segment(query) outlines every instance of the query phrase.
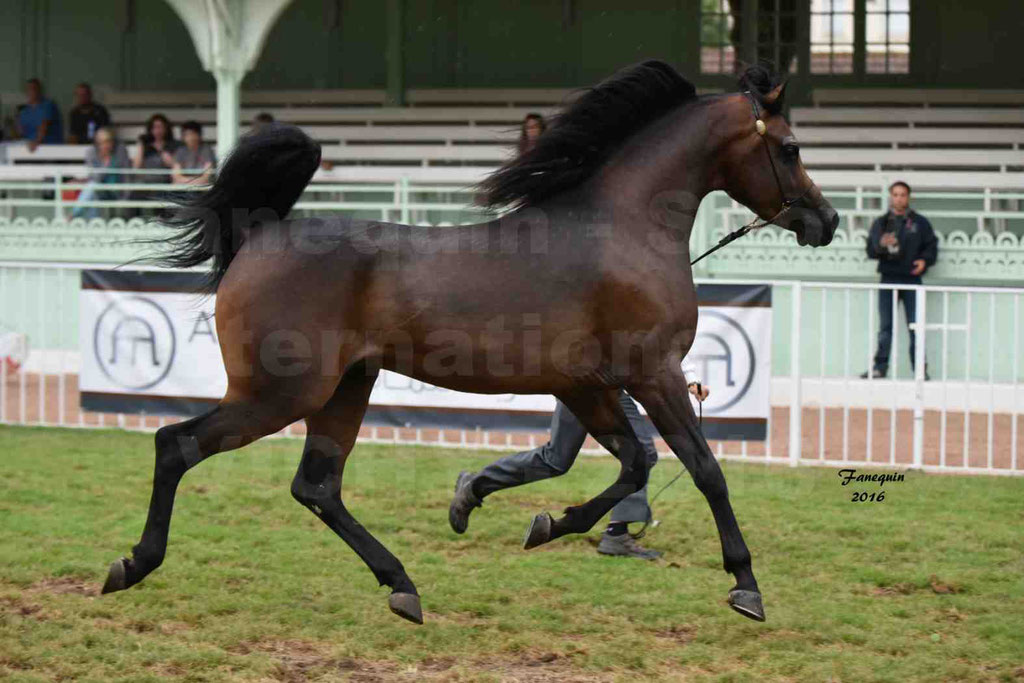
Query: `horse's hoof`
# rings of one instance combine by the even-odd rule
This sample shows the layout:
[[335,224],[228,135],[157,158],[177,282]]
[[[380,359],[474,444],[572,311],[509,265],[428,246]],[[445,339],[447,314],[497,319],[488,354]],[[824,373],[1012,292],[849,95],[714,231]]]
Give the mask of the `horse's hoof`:
[[101,590],[101,594],[106,594],[123,590],[129,587],[127,581],[127,558],[120,558],[111,564],[109,569],[108,576]]
[[551,535],[553,519],[549,513],[545,512],[535,516],[530,525],[524,537],[524,549],[531,549],[547,542],[551,539]]
[[419,625],[423,625],[423,619],[419,596],[411,593],[394,592],[389,597],[389,606],[392,612],[401,617]]
[[731,608],[742,615],[754,620],[762,622],[766,620],[761,596],[760,592],[740,589],[735,589],[729,592],[728,602]]

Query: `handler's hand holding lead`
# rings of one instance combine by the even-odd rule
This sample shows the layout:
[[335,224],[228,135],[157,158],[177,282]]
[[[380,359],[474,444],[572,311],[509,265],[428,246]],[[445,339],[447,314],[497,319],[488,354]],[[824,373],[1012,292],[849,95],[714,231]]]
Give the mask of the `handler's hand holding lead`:
[[705,386],[698,382],[691,382],[688,386],[689,392],[695,396],[700,401],[704,401],[709,396],[710,390]]

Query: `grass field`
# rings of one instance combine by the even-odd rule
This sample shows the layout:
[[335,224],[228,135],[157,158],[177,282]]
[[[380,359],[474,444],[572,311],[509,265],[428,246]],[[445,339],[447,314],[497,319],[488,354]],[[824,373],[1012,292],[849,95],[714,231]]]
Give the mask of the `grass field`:
[[[1024,679],[1024,479],[907,474],[905,482],[886,484],[884,502],[850,502],[854,490],[878,491],[878,485],[842,486],[835,470],[724,464],[734,506],[751,549],[769,620],[762,624],[743,619],[724,604],[731,577],[722,572],[720,548],[707,505],[686,476],[655,503],[661,525],[644,542],[665,552],[665,559],[651,563],[598,556],[594,551],[597,531],[527,552],[520,548],[522,534],[533,513],[583,501],[615,477],[611,458],[583,458],[568,476],[495,495],[475,514],[466,537],[450,532],[445,516],[453,478],[460,468],[483,465],[494,454],[392,446],[358,446],[346,471],[345,498],[354,514],[402,559],[422,594],[426,625],[417,627],[390,614],[386,594],[355,554],[288,494],[302,444],[293,440],[268,441],[214,458],[188,474],[179,494],[167,562],[145,582],[129,591],[101,598],[97,593],[109,563],[129,550],[141,531],[151,483],[152,435],[119,432],[0,427],[0,679],[108,681],[671,680],[920,681]],[[678,462],[666,459],[651,474],[658,487],[678,471]]]

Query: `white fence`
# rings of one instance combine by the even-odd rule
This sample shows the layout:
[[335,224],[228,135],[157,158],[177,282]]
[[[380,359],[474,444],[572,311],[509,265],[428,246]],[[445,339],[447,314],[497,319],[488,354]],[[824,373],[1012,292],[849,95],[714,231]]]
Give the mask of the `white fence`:
[[[713,442],[719,456],[749,461],[805,465],[893,467],[964,473],[1024,474],[1019,416],[1023,396],[1024,340],[1020,335],[1024,288],[897,286],[893,289],[894,329],[888,379],[860,379],[860,373],[872,366],[876,338],[878,284],[773,281],[772,406],[767,442]],[[153,429],[174,418],[82,412],[78,407],[78,272],[92,264],[0,262],[0,340],[0,355],[9,356],[9,362],[0,362],[0,424]],[[363,438],[380,441],[507,449],[533,445],[545,435],[412,428],[365,428]],[[909,291],[916,300],[918,341],[913,372],[906,351],[908,339],[895,290]],[[926,363],[932,378],[925,380]],[[301,426],[287,432],[301,434]]]

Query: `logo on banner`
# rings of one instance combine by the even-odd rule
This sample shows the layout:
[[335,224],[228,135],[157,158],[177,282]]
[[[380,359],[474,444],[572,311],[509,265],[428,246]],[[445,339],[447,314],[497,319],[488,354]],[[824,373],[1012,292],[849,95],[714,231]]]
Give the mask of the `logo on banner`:
[[702,310],[700,314],[700,323],[693,345],[686,358],[698,366],[702,383],[714,388],[705,404],[704,411],[710,414],[723,412],[739,402],[748,392],[753,384],[757,360],[753,343],[743,326],[731,317],[718,311]]
[[121,387],[132,390],[142,390],[153,386],[162,380],[169,372],[173,363],[176,347],[175,333],[170,317],[159,305],[150,299],[139,296],[119,297],[111,302],[98,318],[94,328],[93,339],[94,353],[100,369],[109,380]]

